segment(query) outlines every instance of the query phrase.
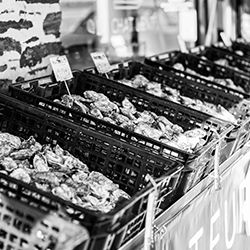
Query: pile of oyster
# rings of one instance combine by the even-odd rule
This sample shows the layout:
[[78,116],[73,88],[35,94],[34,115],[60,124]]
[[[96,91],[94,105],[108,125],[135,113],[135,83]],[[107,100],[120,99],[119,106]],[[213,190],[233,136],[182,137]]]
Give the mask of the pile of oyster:
[[117,202],[123,199],[130,199],[129,195],[119,188],[120,187],[102,174],[94,171],[90,172],[86,164],[82,162],[67,151],[62,149],[59,145],[52,147],[48,145],[42,145],[36,141],[32,136],[26,140],[22,140],[18,137],[7,133],[0,133],[0,172],[4,173],[12,177],[27,183],[45,191],[54,193],[53,194],[80,206],[89,209],[106,213],[110,211],[116,206]]
[[212,116],[220,119],[225,120],[234,124],[237,124],[237,121],[234,115],[232,114],[222,106],[192,98],[180,94],[180,92],[176,89],[174,89],[166,85],[148,80],[147,78],[142,75],[136,75],[130,80],[125,79],[120,81],[120,82],[129,86],[143,90],[149,93],[168,100],[178,103],[183,105],[197,110],[211,115]]
[[178,125],[171,123],[166,117],[157,115],[153,112],[145,110],[141,112],[136,110],[135,106],[134,106],[127,97],[120,103],[110,101],[108,97],[101,93],[90,90],[83,92],[83,97],[78,95],[63,95],[60,100],[56,99],[55,102],[77,110],[121,127],[169,145],[186,151],[191,153],[201,148],[206,142],[207,133],[203,130],[198,128],[193,130],[185,131]]
[[[202,75],[191,69],[187,68],[185,70],[185,68],[181,63],[177,63],[173,65],[173,67],[179,70],[186,71],[186,72],[191,74],[196,75],[207,80],[215,82],[227,87],[243,92],[245,92],[245,91],[242,87],[235,84],[231,79],[227,78],[223,79],[213,77],[215,76],[209,75],[211,76],[206,76]],[[217,62],[220,63],[220,61]]]

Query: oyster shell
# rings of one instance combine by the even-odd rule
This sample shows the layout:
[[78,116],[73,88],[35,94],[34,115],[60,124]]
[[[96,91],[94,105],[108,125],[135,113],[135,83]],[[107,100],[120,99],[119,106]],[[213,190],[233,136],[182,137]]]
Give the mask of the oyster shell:
[[10,157],[14,159],[15,160],[23,160],[28,159],[35,153],[29,148],[23,148],[25,149],[21,149],[17,151],[12,152],[10,155]]
[[39,172],[46,172],[50,170],[50,169],[47,162],[47,158],[40,152],[36,153],[33,159],[33,163],[34,169],[38,171]]
[[15,169],[10,173],[10,176],[17,179],[29,184],[31,182],[31,178],[30,176],[25,169],[19,168]]
[[98,93],[92,90],[88,90],[83,93],[84,96],[88,101],[95,102],[100,100],[109,101],[108,97],[101,93]]
[[15,170],[13,169],[17,169],[18,167],[17,163],[10,157],[4,157],[4,158],[0,160],[0,164],[4,167],[5,170],[9,172]]
[[12,148],[17,149],[21,146],[21,139],[18,137],[8,133],[4,133],[0,132],[0,145],[3,144],[9,144]]

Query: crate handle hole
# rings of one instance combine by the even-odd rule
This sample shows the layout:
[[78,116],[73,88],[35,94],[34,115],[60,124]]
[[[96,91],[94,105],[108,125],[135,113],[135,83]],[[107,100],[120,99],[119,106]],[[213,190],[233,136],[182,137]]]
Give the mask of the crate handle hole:
[[7,232],[5,230],[1,229],[0,230],[0,238],[6,239],[7,235]]

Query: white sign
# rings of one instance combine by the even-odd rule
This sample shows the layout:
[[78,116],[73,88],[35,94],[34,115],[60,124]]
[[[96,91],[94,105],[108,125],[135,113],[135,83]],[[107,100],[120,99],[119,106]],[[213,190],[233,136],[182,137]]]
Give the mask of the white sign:
[[66,56],[65,55],[63,56],[59,56],[50,58],[50,61],[54,74],[57,81],[66,81],[72,78],[73,78],[72,72],[68,61]]
[[106,56],[103,52],[92,52],[94,53],[90,53],[92,59],[98,71],[98,72],[103,74],[108,72],[112,69],[111,68],[110,64]]

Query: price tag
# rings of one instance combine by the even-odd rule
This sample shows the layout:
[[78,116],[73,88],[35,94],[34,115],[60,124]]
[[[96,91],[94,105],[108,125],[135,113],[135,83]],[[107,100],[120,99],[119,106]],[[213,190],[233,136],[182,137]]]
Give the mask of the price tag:
[[220,32],[220,35],[223,42],[225,46],[231,48],[232,44],[231,40],[228,38],[224,32]]
[[181,52],[186,53],[188,52],[186,45],[184,41],[181,37],[180,35],[177,35],[178,42]]
[[66,81],[72,78],[73,78],[72,72],[68,61],[66,56],[65,55],[63,56],[59,56],[50,58],[50,61],[54,74],[57,81]]
[[111,69],[111,67],[108,60],[106,56],[103,52],[92,52],[94,53],[90,53],[92,59],[99,73],[104,74],[110,71]]

